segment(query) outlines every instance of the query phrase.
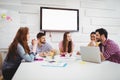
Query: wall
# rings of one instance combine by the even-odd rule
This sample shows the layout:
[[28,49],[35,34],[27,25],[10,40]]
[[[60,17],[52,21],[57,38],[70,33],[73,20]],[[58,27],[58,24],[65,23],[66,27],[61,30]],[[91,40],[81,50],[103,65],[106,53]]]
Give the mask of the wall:
[[[20,23],[19,13],[18,12],[5,9],[1,9],[0,7],[0,48],[7,48],[13,39],[17,30],[18,30]],[[7,21],[7,16],[11,18],[12,19],[10,22],[9,18]]]
[[[3,0],[1,0],[0,5],[1,8],[12,12],[15,12],[10,15],[16,18],[13,19],[18,22],[15,23],[13,24],[15,28],[12,27],[11,24],[4,28],[6,29],[0,34],[0,36],[3,36],[4,34],[4,37],[0,37],[0,48],[2,48],[7,47],[9,42],[11,42],[11,41],[13,37],[9,37],[8,39],[8,35],[13,36],[15,33],[18,26],[27,26],[30,28],[31,38],[35,38],[36,34],[40,31],[40,7],[42,6],[51,7],[70,8],[74,8],[79,9],[80,13],[79,14],[80,21],[78,22],[80,23],[79,30],[80,28],[79,32],[73,32],[71,33],[75,44],[75,50],[79,50],[79,46],[86,45],[88,44],[89,40],[89,35],[91,31],[93,31],[98,28],[102,27],[108,30],[109,34],[109,38],[114,40],[118,43],[120,43],[120,38],[119,40],[120,34],[119,36],[120,24],[120,8],[119,10],[120,4],[119,6],[120,2],[119,0],[33,0],[12,0],[11,4],[9,1],[10,0],[5,0],[9,3],[7,3]],[[53,47],[58,49],[58,43],[61,39],[62,41],[63,32],[47,32],[47,41],[51,43]],[[9,28],[6,28],[9,27],[10,32],[8,34],[5,30]],[[0,30],[1,32],[1,27]],[[11,33],[12,35],[9,34]],[[49,36],[52,35],[51,37]]]

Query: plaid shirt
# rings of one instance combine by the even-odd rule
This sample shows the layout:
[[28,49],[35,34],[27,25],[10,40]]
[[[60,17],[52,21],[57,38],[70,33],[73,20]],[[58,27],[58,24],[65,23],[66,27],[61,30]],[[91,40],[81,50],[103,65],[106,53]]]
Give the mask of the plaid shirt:
[[118,45],[113,41],[109,39],[107,40],[102,44],[99,45],[100,49],[100,50],[103,54],[106,60],[112,61],[113,62],[120,63],[120,49]]

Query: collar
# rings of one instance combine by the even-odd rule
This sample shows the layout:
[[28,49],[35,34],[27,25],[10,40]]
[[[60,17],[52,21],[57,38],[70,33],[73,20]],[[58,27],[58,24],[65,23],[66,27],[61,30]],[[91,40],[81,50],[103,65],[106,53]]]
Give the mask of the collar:
[[105,46],[107,43],[109,39],[106,39],[104,43],[101,45]]

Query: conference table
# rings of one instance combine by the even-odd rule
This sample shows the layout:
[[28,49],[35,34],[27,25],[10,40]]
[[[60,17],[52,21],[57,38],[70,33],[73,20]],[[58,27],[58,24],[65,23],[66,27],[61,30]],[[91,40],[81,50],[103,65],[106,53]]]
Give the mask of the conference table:
[[43,66],[43,64],[47,63],[45,62],[49,63],[48,60],[44,59],[42,60],[38,60],[31,62],[22,62],[19,67],[12,79],[13,80],[120,80],[120,64],[115,63],[107,61],[106,61],[99,63],[86,62],[81,60],[80,58],[74,56],[74,57],[69,58],[65,58],[58,56],[57,56],[55,60],[56,62],[61,63],[65,63],[68,65],[62,66]]

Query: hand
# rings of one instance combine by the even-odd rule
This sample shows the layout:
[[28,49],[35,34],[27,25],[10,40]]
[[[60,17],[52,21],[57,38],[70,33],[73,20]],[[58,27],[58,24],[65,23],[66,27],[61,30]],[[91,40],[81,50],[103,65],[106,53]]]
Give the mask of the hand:
[[105,57],[104,57],[103,53],[100,53],[101,59],[103,61],[105,61]]
[[35,46],[38,44],[38,40],[32,39],[32,45]]
[[33,48],[32,46],[32,52],[34,52],[35,54],[37,46],[38,42],[38,41],[34,39],[32,40],[32,44]]
[[70,58],[72,55],[72,53],[69,53]]
[[89,46],[96,46],[96,45],[95,41],[91,41],[89,44]]
[[40,54],[39,52],[39,56],[43,57],[47,57],[46,56],[44,52],[41,52]]
[[80,55],[80,53],[81,52],[77,51],[76,55]]
[[60,53],[61,57],[65,57],[65,53]]

